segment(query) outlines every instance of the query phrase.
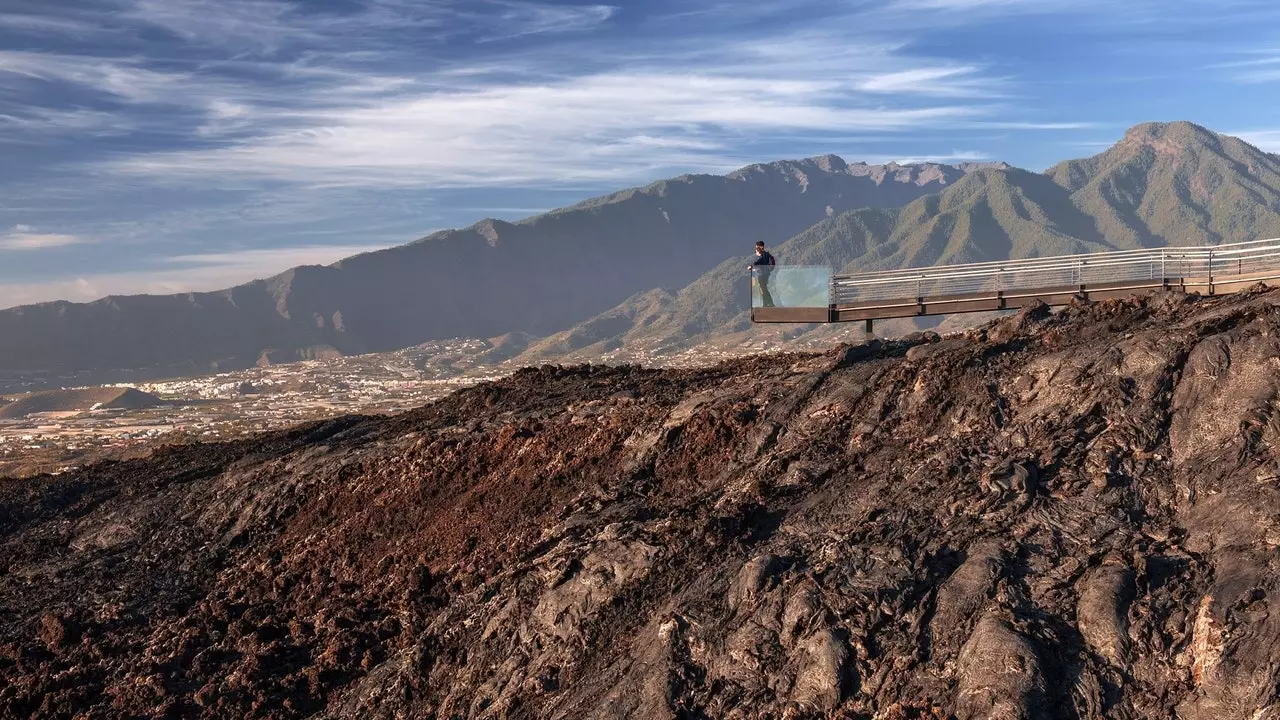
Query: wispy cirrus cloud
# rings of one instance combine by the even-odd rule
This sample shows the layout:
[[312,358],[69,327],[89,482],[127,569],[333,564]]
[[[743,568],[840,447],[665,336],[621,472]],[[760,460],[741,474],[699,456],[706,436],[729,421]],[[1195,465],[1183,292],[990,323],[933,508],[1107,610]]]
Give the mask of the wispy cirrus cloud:
[[486,42],[532,35],[570,33],[589,30],[609,20],[618,9],[607,5],[552,5],[524,0],[475,0],[471,2],[417,2],[413,0],[366,0],[348,11],[319,11],[305,3],[282,0],[123,0],[123,16],[132,22],[159,28],[195,43],[269,55],[299,47],[312,47],[342,37],[346,47],[363,45],[360,34],[413,31],[419,41],[469,35]]
[[0,114],[0,144],[27,141],[36,138],[51,142],[62,136],[70,134],[82,136],[88,134],[97,136],[128,133],[133,126],[112,113],[82,109],[29,108],[19,111],[21,115]]
[[0,27],[21,32],[44,36],[52,35],[56,36],[85,37],[104,33],[104,28],[100,25],[70,17],[53,17],[31,13],[0,12]]
[[[976,127],[1009,112],[994,102],[1008,96],[1012,81],[980,65],[943,62],[909,53],[900,40],[882,44],[806,22],[784,32],[696,33],[675,38],[647,37],[641,46],[627,40],[603,54],[601,42],[579,39],[557,45],[555,51],[499,48],[462,62],[370,40],[402,36],[407,27],[437,38],[465,36],[494,47],[535,35],[572,35],[609,23],[619,12],[613,5],[559,5],[518,0],[490,0],[465,4],[367,0],[345,14],[309,11],[305,5],[281,0],[110,0],[124,10],[115,18],[164,31],[201,46],[221,48],[229,57],[159,64],[131,56],[107,57],[0,51],[0,76],[75,85],[124,105],[115,115],[68,115],[64,126],[100,120],[105,128],[155,124],[148,106],[164,105],[181,114],[188,137],[205,141],[153,152],[135,152],[93,164],[95,169],[163,182],[177,180],[453,187],[553,182],[628,182],[668,171],[728,169],[757,159],[741,149],[743,138],[809,133],[898,133],[925,128]],[[24,131],[38,133],[50,107],[12,112]],[[1036,121],[1008,118],[1006,129],[1031,129]]]
[[1280,153],[1280,129],[1269,129],[1265,130],[1258,130],[1227,133],[1233,135],[1264,151],[1272,153]]
[[973,66],[926,66],[871,75],[857,82],[857,89],[870,93],[932,96],[937,97],[972,97],[988,99],[999,97],[1008,87],[1007,79],[984,77],[980,68]]
[[923,9],[958,10],[963,11],[995,9],[1008,9],[1033,10],[1051,7],[1056,3],[1051,0],[990,0],[899,0],[898,5],[905,7]]
[[1280,82],[1280,49],[1274,48],[1267,48],[1248,52],[1248,59],[1235,60],[1210,66],[1214,69],[1226,71],[1234,81],[1247,84],[1258,84],[1276,82]]
[[500,10],[489,23],[492,30],[481,39],[485,41],[503,40],[538,34],[571,32],[587,30],[606,22],[618,12],[619,8],[608,5],[569,6],[545,5],[528,2],[504,2],[495,3]]
[[65,83],[131,103],[142,103],[166,101],[171,97],[170,93],[191,79],[186,73],[147,69],[142,58],[114,58],[25,51],[0,50],[0,76],[9,76],[11,88],[14,79],[28,83]]
[[29,226],[23,225],[16,225],[9,232],[0,234],[0,252],[10,251],[15,252],[36,251],[89,243],[88,239],[76,235],[40,232]]
[[[671,171],[726,170],[758,159],[735,147],[744,137],[817,131],[894,133],[990,119],[1000,108],[991,102],[1007,95],[1008,78],[990,77],[981,66],[939,63],[904,53],[900,45],[860,44],[831,31],[806,28],[788,34],[748,39],[716,38],[714,43],[684,39],[622,54],[623,62],[585,72],[583,58],[599,49],[593,44],[567,46],[570,58],[517,53],[504,62],[459,65],[446,62],[410,74],[386,72],[394,64],[384,55],[307,56],[278,62],[237,60],[161,69],[144,67],[133,58],[108,59],[21,52],[0,53],[0,72],[83,86],[87,92],[107,93],[126,105],[171,105],[199,118],[190,135],[213,141],[198,147],[139,153],[98,164],[98,169],[139,178],[216,182],[225,179],[335,185],[457,187],[534,183],[629,182]],[[557,31],[610,18],[612,6],[532,9],[528,3],[498,2],[508,37]],[[295,7],[274,0],[238,0],[214,28],[250,23],[267,31],[294,17]],[[193,7],[217,13],[212,5],[186,0],[170,7],[140,0],[137,11],[172,28],[196,26]],[[371,11],[397,13],[403,8],[390,0],[378,0]],[[308,20],[307,33],[322,33],[328,20]]]
[[899,157],[886,156],[882,158],[873,157],[867,161],[872,162],[891,162],[901,165],[925,163],[931,163],[950,164],[976,162],[990,162],[994,160],[989,154],[981,151],[973,151],[956,150],[943,154]]
[[368,104],[295,113],[285,128],[226,147],[144,155],[110,165],[112,170],[134,174],[207,178],[226,173],[317,184],[405,184],[458,186],[538,182],[551,179],[570,182],[621,180],[684,164],[728,169],[744,162],[730,148],[724,132],[842,130],[898,131],[984,116],[983,108],[965,103],[893,108],[831,102],[836,98],[847,98],[852,90],[837,83],[734,76],[693,76],[651,72],[606,74],[541,85],[500,85],[459,92],[433,93]]

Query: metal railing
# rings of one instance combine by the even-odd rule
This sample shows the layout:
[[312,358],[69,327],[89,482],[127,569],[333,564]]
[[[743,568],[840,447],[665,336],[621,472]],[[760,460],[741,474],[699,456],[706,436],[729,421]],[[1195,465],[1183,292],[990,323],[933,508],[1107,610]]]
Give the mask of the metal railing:
[[1254,276],[1280,277],[1280,238],[1225,245],[1200,247],[1174,247],[1088,254],[836,275],[831,278],[831,303],[835,306],[947,296],[960,296],[999,293],[1009,294],[1047,288],[1132,283],[1137,287],[1178,283],[1187,279],[1206,280],[1211,287],[1216,282],[1229,282],[1233,277]]

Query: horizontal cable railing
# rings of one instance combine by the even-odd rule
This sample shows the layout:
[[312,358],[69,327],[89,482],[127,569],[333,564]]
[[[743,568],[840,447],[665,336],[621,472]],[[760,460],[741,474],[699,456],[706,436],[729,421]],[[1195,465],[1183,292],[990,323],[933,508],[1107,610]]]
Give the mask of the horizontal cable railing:
[[1173,247],[906,269],[836,275],[831,278],[831,302],[837,305],[892,301],[913,302],[918,298],[975,295],[1000,292],[1011,297],[1019,292],[1049,288],[1131,283],[1137,288],[1194,278],[1212,283],[1229,281],[1231,277],[1264,274],[1272,270],[1280,276],[1280,238],[1208,247]]

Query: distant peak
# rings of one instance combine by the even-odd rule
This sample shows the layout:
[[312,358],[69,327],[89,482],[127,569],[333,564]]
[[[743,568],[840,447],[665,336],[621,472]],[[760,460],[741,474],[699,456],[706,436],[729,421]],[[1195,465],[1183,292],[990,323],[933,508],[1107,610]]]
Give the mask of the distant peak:
[[1211,130],[1187,121],[1178,121],[1174,122],[1150,122],[1137,125],[1127,130],[1120,146],[1145,145],[1154,147],[1158,150],[1195,145],[1208,146],[1216,146],[1220,141],[1220,136]]
[[499,240],[500,236],[502,230],[512,227],[511,224],[504,221],[492,218],[486,218],[472,226],[472,230],[486,239],[490,246],[496,245]]
[[881,164],[872,164],[862,160],[849,162],[838,155],[831,153],[797,160],[778,160],[750,165],[728,174],[729,178],[740,179],[752,174],[777,172],[793,176],[803,181],[806,173],[820,171],[831,174],[842,174],[880,178],[888,176],[903,178],[921,175],[954,174],[956,170],[962,173],[980,169],[1008,169],[1013,167],[1003,162],[969,162],[950,164],[926,161],[920,162],[902,162],[892,161]]
[[1013,166],[1003,161],[993,161],[991,162],[967,162],[959,163],[956,167],[965,172],[973,172],[983,170],[1008,170],[1013,169]]
[[848,165],[842,158],[834,154],[827,154],[811,158],[811,161],[824,171],[831,172],[843,172],[847,169]]

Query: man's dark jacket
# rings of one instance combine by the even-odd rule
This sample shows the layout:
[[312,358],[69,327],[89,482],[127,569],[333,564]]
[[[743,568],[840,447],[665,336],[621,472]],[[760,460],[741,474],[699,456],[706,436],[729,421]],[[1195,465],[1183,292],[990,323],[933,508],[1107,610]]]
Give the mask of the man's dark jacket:
[[759,277],[768,277],[776,263],[774,258],[767,250],[759,255],[753,264],[756,268]]

